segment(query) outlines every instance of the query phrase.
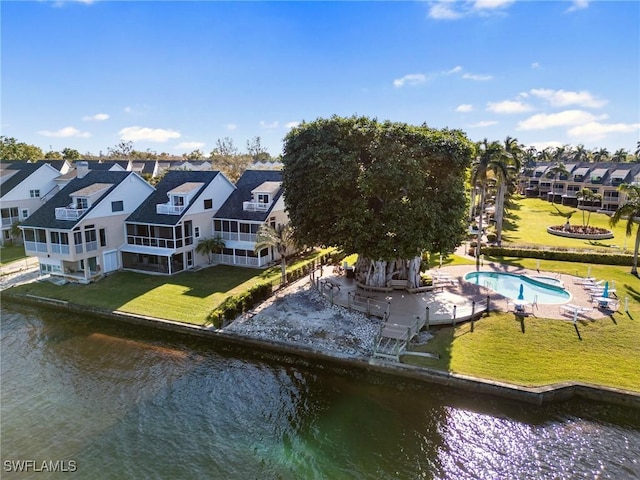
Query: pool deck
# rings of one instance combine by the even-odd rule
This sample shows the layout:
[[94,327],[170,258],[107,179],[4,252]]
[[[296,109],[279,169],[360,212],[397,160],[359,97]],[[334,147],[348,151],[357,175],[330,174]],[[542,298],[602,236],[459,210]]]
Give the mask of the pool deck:
[[[341,286],[334,292],[336,303],[346,304],[348,294],[357,294],[382,302],[388,302],[393,323],[403,324],[417,317],[425,318],[425,308],[429,305],[431,324],[451,323],[453,306],[457,305],[458,312],[470,312],[472,302],[480,302],[490,298],[490,309],[494,311],[513,311],[513,301],[483,286],[463,280],[467,273],[476,271],[475,265],[461,265],[430,269],[427,273],[444,275],[451,280],[449,284],[434,292],[409,293],[404,290],[395,290],[388,292],[361,291],[356,285],[355,281],[333,273],[331,268],[325,268],[321,276],[322,280]],[[565,289],[571,294],[571,299],[563,304],[552,304],[526,305],[525,310],[526,316],[571,321],[586,321],[604,318],[612,313],[594,306],[587,291],[578,282],[581,278],[568,275],[560,275],[549,272],[532,270],[501,264],[485,262],[480,268],[481,272],[497,272],[552,277],[561,280]],[[561,307],[566,304],[575,305],[584,309],[575,317],[571,311]]]

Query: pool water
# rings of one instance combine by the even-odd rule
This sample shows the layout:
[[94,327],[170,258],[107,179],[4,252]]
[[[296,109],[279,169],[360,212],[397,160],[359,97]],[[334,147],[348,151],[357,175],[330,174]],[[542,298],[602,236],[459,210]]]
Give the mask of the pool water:
[[[477,285],[484,286],[507,298],[515,300],[519,298],[521,284],[523,289],[523,296],[526,301],[541,304],[563,304],[567,302],[571,299],[571,294],[561,286],[559,281],[550,277],[546,277],[539,279],[522,275],[503,272],[471,272],[465,275],[464,279]],[[550,283],[550,279],[555,281]]]

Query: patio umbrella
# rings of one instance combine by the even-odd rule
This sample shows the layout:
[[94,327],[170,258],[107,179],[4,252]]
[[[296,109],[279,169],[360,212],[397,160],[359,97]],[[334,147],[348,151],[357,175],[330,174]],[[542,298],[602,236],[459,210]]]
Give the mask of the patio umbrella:
[[609,294],[609,283],[607,280],[605,283],[604,290],[601,297],[608,298]]
[[517,298],[519,300],[524,300],[524,288],[522,282],[520,285],[519,294]]

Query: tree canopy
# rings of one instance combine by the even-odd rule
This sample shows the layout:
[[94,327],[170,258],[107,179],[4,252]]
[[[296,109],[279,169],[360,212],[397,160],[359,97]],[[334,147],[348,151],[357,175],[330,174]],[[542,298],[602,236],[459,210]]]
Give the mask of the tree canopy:
[[283,160],[283,183],[285,190],[285,203],[299,242],[310,245],[334,245],[374,260],[411,259],[426,251],[445,251],[453,249],[461,240],[464,232],[466,203],[464,185],[465,172],[472,158],[474,146],[460,130],[434,130],[425,125],[413,126],[403,123],[381,122],[365,117],[333,117],[299,125],[291,130],[285,138]]

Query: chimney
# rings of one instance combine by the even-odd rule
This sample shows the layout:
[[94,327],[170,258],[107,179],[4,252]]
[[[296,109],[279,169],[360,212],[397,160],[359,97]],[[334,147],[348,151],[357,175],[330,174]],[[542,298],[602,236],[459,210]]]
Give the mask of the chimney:
[[83,178],[88,172],[89,174],[89,169],[88,162],[86,161],[78,161],[80,162],[76,162],[76,167],[77,173],[76,177],[79,178]]

